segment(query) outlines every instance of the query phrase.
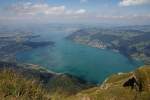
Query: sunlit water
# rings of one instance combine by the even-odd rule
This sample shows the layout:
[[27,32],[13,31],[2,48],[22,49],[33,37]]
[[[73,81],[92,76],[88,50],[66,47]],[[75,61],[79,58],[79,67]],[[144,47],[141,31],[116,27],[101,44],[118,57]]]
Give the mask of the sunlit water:
[[114,73],[123,72],[127,72],[133,70],[143,64],[140,62],[134,61],[130,59],[130,60],[126,57],[118,53],[114,52],[110,50],[105,50],[94,48],[79,44],[73,42],[65,39],[65,35],[63,34],[69,34],[65,32],[60,32],[55,30],[55,31],[44,32],[40,34],[42,36],[37,40],[51,40],[55,42],[55,46],[53,47],[47,46],[49,47],[43,47],[29,51],[17,53],[17,57],[19,61],[24,62],[42,65],[43,66],[55,72],[67,73],[78,76],[91,82],[102,82],[108,76]]

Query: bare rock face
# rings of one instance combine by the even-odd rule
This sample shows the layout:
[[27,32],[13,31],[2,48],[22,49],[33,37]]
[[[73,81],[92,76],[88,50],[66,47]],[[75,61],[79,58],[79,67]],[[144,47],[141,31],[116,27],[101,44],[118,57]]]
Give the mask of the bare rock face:
[[123,87],[131,87],[131,89],[135,89],[137,91],[142,91],[142,86],[140,80],[139,82],[137,78],[133,76],[134,77],[129,78],[123,85]]

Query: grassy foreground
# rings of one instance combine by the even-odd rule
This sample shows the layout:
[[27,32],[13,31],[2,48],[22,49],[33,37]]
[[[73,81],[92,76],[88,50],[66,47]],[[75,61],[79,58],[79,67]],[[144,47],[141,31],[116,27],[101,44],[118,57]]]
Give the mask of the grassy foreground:
[[[136,70],[133,72],[125,73],[115,74],[106,79],[102,85],[96,87],[92,87],[88,89],[82,88],[85,87],[80,85],[82,84],[77,83],[77,80],[73,78],[68,77],[65,75],[58,76],[54,77],[49,81],[47,85],[50,85],[46,87],[34,78],[30,79],[10,69],[5,69],[0,71],[0,96],[1,100],[128,100],[150,100],[150,67],[148,64],[147,66],[141,67]],[[137,81],[141,85],[141,89],[140,91],[136,89],[136,85],[134,88],[129,87],[131,86],[124,87],[123,84],[128,81],[131,77],[135,77]]]
[[0,72],[0,94],[1,100],[50,100],[50,95],[49,97],[48,93],[42,86],[38,81],[34,80],[30,80],[25,78],[21,75],[20,74],[16,74],[16,72],[12,70],[8,69],[6,69],[1,71]]

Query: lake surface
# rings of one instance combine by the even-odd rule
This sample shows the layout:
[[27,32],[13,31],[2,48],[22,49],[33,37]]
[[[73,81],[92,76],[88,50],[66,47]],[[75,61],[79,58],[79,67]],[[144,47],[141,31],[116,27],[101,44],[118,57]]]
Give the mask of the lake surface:
[[105,50],[94,48],[79,44],[73,42],[65,39],[64,37],[72,32],[68,31],[60,31],[56,30],[46,31],[40,32],[41,37],[35,40],[35,41],[44,40],[51,40],[55,42],[55,46],[53,47],[44,47],[32,50],[31,51],[21,52],[17,54],[17,59],[22,62],[37,64],[38,64],[47,68],[55,72],[67,73],[78,76],[91,82],[99,83],[103,82],[105,78],[112,74],[120,72],[126,72],[131,71],[143,64],[142,63],[137,61],[134,61],[118,53],[114,52],[110,50]]

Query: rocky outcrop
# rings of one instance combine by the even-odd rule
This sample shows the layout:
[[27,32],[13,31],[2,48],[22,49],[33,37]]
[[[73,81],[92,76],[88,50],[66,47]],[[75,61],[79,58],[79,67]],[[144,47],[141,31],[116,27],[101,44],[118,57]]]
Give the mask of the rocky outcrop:
[[140,80],[139,82],[135,76],[134,76],[130,78],[122,85],[125,87],[131,87],[131,89],[135,89],[137,91],[142,91],[142,86]]

